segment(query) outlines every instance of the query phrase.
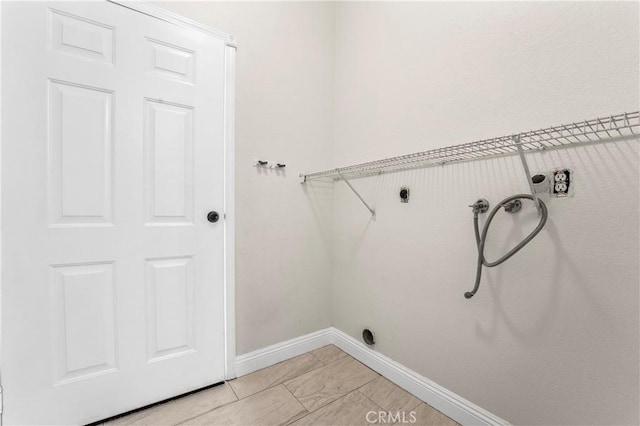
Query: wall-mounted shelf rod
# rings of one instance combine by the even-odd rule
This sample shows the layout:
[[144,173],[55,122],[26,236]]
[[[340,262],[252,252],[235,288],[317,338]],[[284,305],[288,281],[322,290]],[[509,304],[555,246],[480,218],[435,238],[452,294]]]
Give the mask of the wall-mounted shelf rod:
[[592,143],[618,140],[633,136],[638,136],[640,132],[640,111],[635,111],[546,128],[441,148],[329,170],[299,175],[302,182],[327,179],[336,181],[413,169],[490,157],[515,154],[527,151],[534,151]]
[[536,208],[539,214],[542,212],[541,209],[540,201],[535,190],[534,185],[529,167],[525,157],[524,151],[521,144],[521,140],[519,135],[515,135],[513,138],[513,141],[516,146],[523,168],[527,182],[529,186],[532,197]]
[[342,176],[341,177],[341,178],[348,186],[354,193],[375,218],[375,210],[370,207],[369,205],[357,191],[351,184],[347,179]]

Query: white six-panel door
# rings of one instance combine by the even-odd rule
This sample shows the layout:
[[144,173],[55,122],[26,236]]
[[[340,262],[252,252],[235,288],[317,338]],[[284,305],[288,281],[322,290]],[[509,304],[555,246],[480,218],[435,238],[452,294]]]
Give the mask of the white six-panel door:
[[[3,424],[69,424],[95,421],[223,380],[224,372],[224,231],[223,227],[224,179],[224,41],[106,2],[33,3],[2,2],[2,382],[4,393]],[[207,212],[217,210],[222,218],[216,223],[207,222]]]

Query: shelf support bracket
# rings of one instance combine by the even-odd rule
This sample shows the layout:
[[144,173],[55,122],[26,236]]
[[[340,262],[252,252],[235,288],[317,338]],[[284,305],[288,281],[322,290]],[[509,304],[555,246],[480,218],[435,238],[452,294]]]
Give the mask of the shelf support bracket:
[[511,138],[516,147],[524,170],[526,179],[528,184],[537,210],[540,215],[541,212],[540,202],[535,191],[534,186],[529,168],[525,156],[524,151],[521,144],[521,139],[520,135],[515,135]]
[[362,197],[351,184],[342,174],[339,174],[340,179],[342,179],[354,193],[364,205],[371,213],[375,218],[375,214],[376,216],[375,210],[370,207]]

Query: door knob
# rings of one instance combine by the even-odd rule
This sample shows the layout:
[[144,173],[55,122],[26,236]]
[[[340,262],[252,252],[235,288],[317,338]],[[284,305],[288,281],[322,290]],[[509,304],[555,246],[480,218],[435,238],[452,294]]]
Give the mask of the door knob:
[[207,215],[207,220],[212,223],[214,223],[218,221],[219,220],[219,216],[218,212],[214,211],[210,211]]

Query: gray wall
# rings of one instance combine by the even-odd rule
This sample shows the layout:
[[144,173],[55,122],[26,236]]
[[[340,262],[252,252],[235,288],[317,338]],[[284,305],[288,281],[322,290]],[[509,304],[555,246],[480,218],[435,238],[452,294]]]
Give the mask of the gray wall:
[[[575,171],[575,198],[548,200],[549,221],[540,235],[505,264],[485,272],[479,293],[469,301],[462,296],[473,287],[476,257],[471,210],[466,206],[482,196],[494,205],[507,196],[528,190],[517,157],[471,162],[351,181],[377,209],[375,221],[342,182],[335,185],[333,325],[357,338],[365,325],[376,331],[379,351],[514,424],[637,424],[639,396],[639,229],[638,142],[634,141],[559,150],[528,156],[533,171],[548,171],[565,165]],[[610,114],[638,110],[638,3],[539,2],[390,3],[341,3],[337,5],[335,163],[340,166]],[[486,256],[490,261],[498,258],[532,230],[538,218],[529,203],[516,217],[499,213],[490,232]],[[402,205],[397,194],[402,185],[411,186],[411,203]]]

